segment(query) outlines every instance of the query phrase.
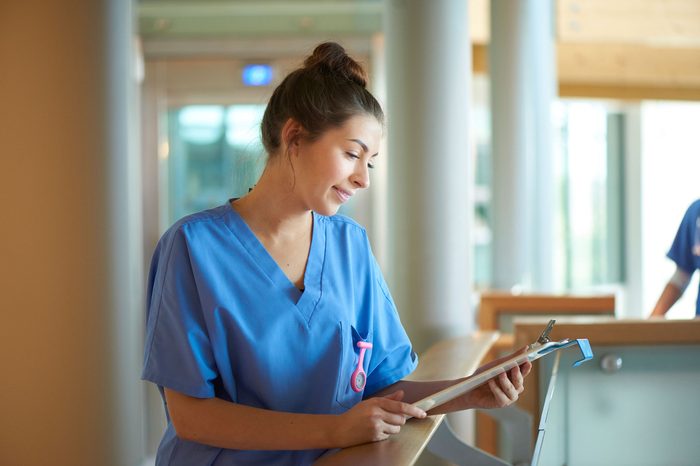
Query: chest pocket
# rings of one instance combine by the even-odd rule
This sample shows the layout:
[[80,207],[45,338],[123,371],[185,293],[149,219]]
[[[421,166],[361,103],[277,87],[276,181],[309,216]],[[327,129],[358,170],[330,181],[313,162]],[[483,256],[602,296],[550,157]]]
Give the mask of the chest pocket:
[[[336,394],[336,400],[338,404],[347,409],[351,408],[362,400],[364,389],[359,392],[354,391],[351,384],[351,379],[353,374],[357,368],[360,357],[361,348],[356,345],[360,342],[371,342],[371,335],[362,335],[357,331],[355,327],[347,323],[341,322],[339,327],[340,349],[340,354],[338,384]],[[365,349],[363,360],[363,368],[367,373],[372,354],[372,348]]]

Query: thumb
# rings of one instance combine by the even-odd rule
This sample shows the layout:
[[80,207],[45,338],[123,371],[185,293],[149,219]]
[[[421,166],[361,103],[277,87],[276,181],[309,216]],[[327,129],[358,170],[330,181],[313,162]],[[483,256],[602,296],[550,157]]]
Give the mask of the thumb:
[[397,401],[401,401],[403,399],[404,395],[404,391],[403,390],[399,390],[397,391],[385,396],[385,398]]

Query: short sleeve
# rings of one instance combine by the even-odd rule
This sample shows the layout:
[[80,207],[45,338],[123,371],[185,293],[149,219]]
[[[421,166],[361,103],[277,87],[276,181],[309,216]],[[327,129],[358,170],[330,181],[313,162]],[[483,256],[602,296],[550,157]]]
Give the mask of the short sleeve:
[[691,275],[696,268],[696,260],[693,253],[693,249],[695,245],[695,236],[697,233],[700,211],[700,201],[696,201],[687,210],[679,227],[671,247],[667,254],[668,257],[676,263],[676,265]]
[[144,362],[143,379],[193,397],[208,398],[215,396],[213,382],[218,376],[211,345],[202,312],[197,288],[192,268],[184,227],[173,227],[160,241],[153,256],[149,278],[147,301],[147,329]]
[[384,388],[401,380],[414,371],[418,363],[418,358],[405,331],[394,303],[376,260],[372,256],[372,271],[374,280],[376,307],[373,318],[373,342],[372,357],[368,370],[368,376],[364,396],[369,396]]

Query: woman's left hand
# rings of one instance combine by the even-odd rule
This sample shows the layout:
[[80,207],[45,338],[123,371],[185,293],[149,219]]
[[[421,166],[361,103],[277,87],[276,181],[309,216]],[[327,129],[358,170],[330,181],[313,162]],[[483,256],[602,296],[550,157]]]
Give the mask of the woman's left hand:
[[510,371],[502,373],[490,380],[489,382],[474,389],[464,395],[464,400],[470,408],[479,408],[483,409],[500,408],[508,406],[515,402],[524,389],[524,378],[528,375],[533,365],[529,361],[511,369]]

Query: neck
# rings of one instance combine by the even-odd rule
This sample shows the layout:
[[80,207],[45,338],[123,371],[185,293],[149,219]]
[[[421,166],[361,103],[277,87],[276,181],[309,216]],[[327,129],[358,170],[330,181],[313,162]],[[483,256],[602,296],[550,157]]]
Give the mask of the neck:
[[293,174],[287,161],[277,160],[268,163],[260,179],[253,189],[245,196],[233,202],[232,206],[241,216],[255,233],[270,238],[301,234],[307,232],[310,227],[310,210],[304,207],[294,189],[294,181]]

